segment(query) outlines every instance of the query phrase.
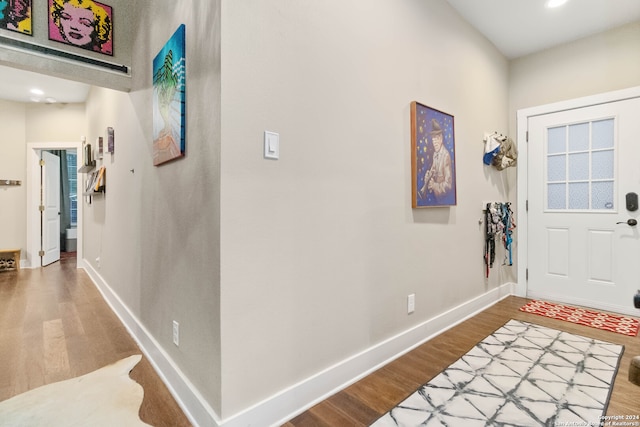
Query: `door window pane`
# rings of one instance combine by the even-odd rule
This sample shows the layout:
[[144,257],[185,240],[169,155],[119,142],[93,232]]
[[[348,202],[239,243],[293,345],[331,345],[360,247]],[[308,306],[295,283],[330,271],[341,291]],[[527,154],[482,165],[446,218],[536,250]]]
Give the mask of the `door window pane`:
[[549,209],[566,209],[566,184],[548,184],[548,205]]
[[603,182],[596,182],[592,184],[592,209],[610,210],[614,209],[615,205],[614,200],[614,181],[605,181]]
[[560,155],[558,156],[550,156],[548,159],[548,164],[547,177],[548,181],[566,181],[566,155]]
[[569,151],[584,151],[589,149],[589,123],[583,123],[569,126]]
[[569,209],[589,209],[589,183],[569,183]]
[[564,125],[563,127],[551,128],[548,131],[548,154],[562,153],[566,152],[566,128]]
[[589,178],[589,153],[582,153],[578,154],[569,154],[569,180],[585,180]]
[[614,148],[614,119],[605,119],[607,120],[594,121],[592,124],[593,137],[592,145],[593,149]]
[[600,151],[592,153],[592,179],[613,179],[614,175],[614,150],[607,150],[605,151]]
[[615,176],[616,172],[615,159],[615,119],[606,119],[550,128],[547,129],[546,174],[546,209],[551,210],[614,210],[615,192]]

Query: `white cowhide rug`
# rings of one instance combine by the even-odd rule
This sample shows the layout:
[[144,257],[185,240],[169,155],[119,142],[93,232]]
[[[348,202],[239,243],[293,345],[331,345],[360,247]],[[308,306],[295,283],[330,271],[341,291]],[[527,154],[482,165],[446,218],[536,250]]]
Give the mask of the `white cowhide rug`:
[[148,426],[139,419],[138,412],[143,399],[143,388],[129,377],[129,373],[141,359],[142,355],[134,355],[83,376],[39,387],[4,401],[0,403],[0,426],[45,426],[49,427],[58,426],[62,427],[81,426]]

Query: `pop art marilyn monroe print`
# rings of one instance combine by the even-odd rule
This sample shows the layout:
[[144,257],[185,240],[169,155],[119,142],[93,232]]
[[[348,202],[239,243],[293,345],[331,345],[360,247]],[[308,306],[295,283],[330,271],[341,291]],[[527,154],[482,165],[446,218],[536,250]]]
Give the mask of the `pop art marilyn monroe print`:
[[49,39],[79,47],[85,49],[113,56],[113,45],[112,8],[107,5],[90,0],[49,0]]
[[25,34],[32,35],[31,5],[31,0],[0,0],[0,28],[18,32]]

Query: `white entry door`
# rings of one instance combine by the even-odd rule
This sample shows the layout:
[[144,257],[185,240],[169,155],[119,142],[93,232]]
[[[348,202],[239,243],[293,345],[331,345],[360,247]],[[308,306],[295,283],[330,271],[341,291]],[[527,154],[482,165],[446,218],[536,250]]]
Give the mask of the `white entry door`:
[[43,172],[43,184],[42,193],[44,210],[42,216],[42,250],[44,254],[42,257],[42,266],[46,266],[60,259],[60,157],[45,151],[42,151],[42,160],[44,161]]
[[633,296],[640,285],[640,227],[632,224],[640,215],[640,210],[627,210],[626,193],[640,193],[640,98],[629,99],[538,116],[529,118],[528,167],[528,270],[527,295],[532,298],[547,299],[634,315]]

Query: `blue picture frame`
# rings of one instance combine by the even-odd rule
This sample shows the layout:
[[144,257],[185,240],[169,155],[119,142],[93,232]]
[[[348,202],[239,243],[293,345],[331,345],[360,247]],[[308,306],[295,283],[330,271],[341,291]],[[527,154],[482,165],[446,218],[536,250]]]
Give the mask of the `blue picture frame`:
[[411,105],[411,152],[412,174],[412,208],[419,208],[449,206],[454,206],[457,202],[456,177],[454,116],[414,101]]

